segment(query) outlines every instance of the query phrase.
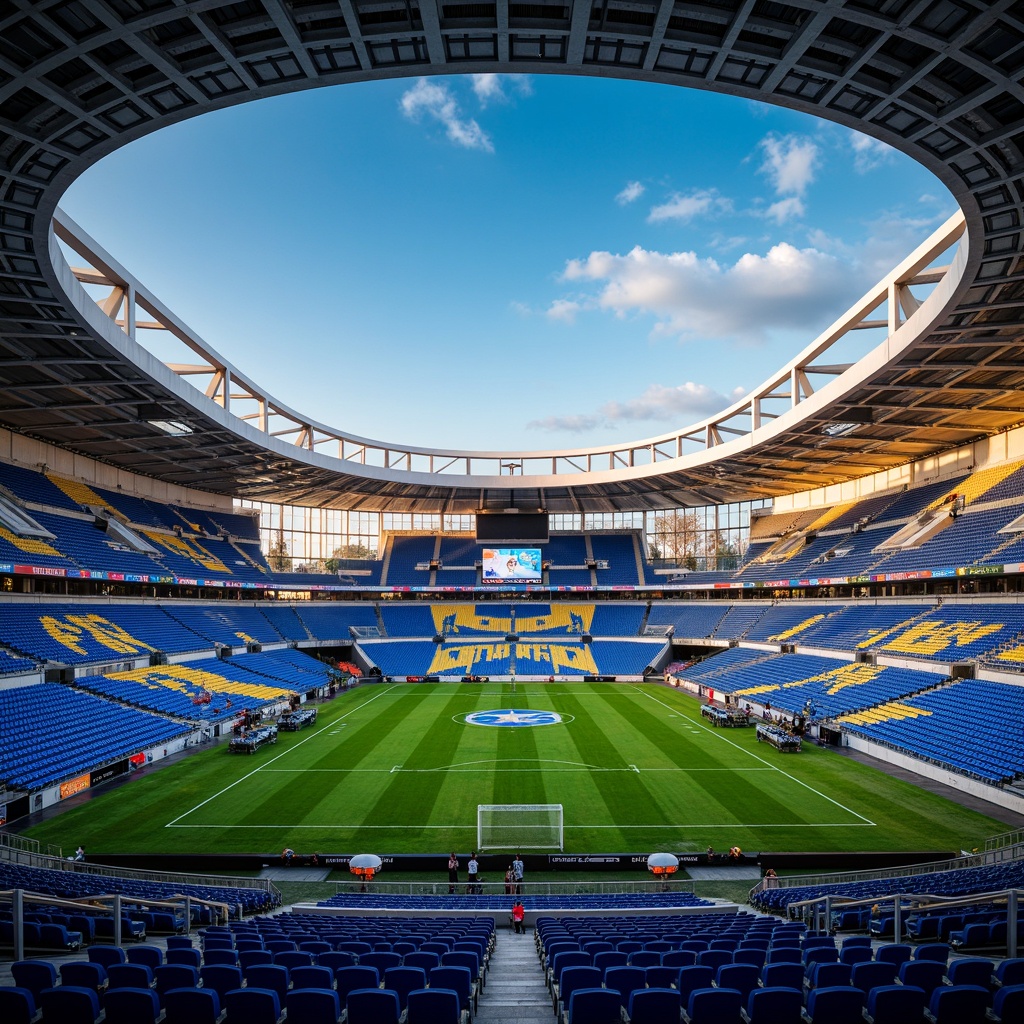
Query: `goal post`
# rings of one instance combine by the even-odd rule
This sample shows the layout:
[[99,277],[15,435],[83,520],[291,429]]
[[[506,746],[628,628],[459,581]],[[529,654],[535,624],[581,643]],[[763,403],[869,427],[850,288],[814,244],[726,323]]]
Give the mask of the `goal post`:
[[563,808],[561,804],[478,804],[477,819],[477,847],[479,851],[494,850],[563,850]]

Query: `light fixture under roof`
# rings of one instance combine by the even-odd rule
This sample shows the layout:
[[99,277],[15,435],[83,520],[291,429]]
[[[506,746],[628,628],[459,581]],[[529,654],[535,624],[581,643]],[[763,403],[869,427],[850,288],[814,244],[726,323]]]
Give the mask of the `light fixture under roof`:
[[833,422],[824,425],[821,429],[821,433],[828,438],[837,438],[846,436],[854,432],[862,424],[854,422]]
[[192,434],[193,430],[188,425],[178,421],[153,419],[145,421],[150,425],[160,430],[170,436],[186,436]]

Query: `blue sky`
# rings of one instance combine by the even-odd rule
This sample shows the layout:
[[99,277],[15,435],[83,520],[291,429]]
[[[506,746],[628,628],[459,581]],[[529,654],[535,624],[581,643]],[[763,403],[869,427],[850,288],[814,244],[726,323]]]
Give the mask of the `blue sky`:
[[930,173],[887,147],[815,118],[723,96],[665,86],[559,76],[467,76],[349,85],[249,104],[167,128],[106,158],[71,187],[61,206],[202,337],[280,400],[331,426],[383,440],[450,448],[530,450],[598,445],[647,437],[699,421],[770,376],[956,209],[950,195]]

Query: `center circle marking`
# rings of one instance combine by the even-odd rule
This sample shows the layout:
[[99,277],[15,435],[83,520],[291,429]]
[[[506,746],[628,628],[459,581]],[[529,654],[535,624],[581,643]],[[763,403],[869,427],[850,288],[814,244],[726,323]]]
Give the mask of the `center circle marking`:
[[519,709],[500,709],[496,710],[483,711],[467,714],[464,718],[465,724],[493,727],[533,727],[560,724],[564,721],[562,716],[557,713],[550,711]]

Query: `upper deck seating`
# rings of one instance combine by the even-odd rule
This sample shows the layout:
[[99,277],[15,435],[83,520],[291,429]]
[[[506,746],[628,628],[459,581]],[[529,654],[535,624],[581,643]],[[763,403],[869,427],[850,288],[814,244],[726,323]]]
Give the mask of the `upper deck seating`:
[[0,461],[0,484],[21,500],[38,506],[69,511],[81,511],[81,504],[75,501],[44,474],[39,471]]
[[377,615],[372,605],[328,602],[303,604],[295,607],[295,613],[314,639],[322,641],[341,640],[347,643],[351,640],[350,626],[378,629]]
[[267,617],[255,608],[223,602],[215,605],[201,606],[183,604],[168,604],[164,606],[169,615],[188,629],[204,637],[212,644],[217,643],[229,646],[237,646],[252,643],[278,643],[284,639]]
[[605,534],[595,533],[590,535],[591,546],[594,560],[608,562],[608,568],[598,568],[597,573],[598,586],[638,585],[641,581],[639,577],[637,551],[633,534]]
[[259,607],[259,612],[264,616],[275,630],[287,641],[306,641],[311,639],[311,635],[293,607],[277,603],[265,602]]
[[435,558],[436,538],[432,536],[394,536],[390,542],[390,556],[385,584],[391,586],[426,586],[430,584],[431,574],[429,570],[417,569],[417,565],[428,563]]
[[672,625],[674,629],[674,636],[678,638],[698,639],[710,637],[716,629],[729,609],[728,605],[723,602],[706,603],[702,602],[690,602],[678,604],[658,602],[652,605],[647,621],[648,625]]
[[383,603],[379,609],[388,637],[433,637],[437,630],[430,606],[425,604],[399,604]]
[[616,637],[638,636],[643,622],[645,606],[635,603],[623,604],[608,602],[595,603],[590,632],[593,636]]

